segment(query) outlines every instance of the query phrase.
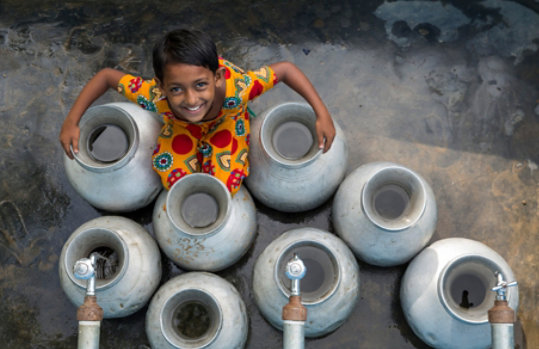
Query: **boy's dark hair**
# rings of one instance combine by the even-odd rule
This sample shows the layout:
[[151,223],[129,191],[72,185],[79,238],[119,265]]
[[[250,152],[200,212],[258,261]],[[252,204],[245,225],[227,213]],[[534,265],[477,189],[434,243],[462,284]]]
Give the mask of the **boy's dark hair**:
[[214,73],[218,70],[218,57],[216,47],[210,36],[200,31],[183,29],[177,29],[168,33],[155,44],[153,52],[153,66],[156,77],[163,82],[163,73],[165,65],[169,63],[182,63],[205,67],[209,69]]

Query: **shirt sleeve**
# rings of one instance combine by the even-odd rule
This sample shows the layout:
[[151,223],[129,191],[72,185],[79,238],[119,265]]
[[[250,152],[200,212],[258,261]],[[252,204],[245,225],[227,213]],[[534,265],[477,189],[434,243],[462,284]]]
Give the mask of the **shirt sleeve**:
[[247,87],[243,94],[242,98],[244,102],[250,101],[256,98],[269,90],[275,86],[278,81],[276,76],[273,70],[270,66],[264,66],[254,71],[249,71],[244,74],[244,80],[250,82]]
[[161,99],[161,94],[158,88],[157,88],[155,80],[145,80],[141,77],[127,74],[120,79],[118,86],[118,92],[123,95],[129,100],[137,104],[144,109],[154,112],[159,112],[157,104]]

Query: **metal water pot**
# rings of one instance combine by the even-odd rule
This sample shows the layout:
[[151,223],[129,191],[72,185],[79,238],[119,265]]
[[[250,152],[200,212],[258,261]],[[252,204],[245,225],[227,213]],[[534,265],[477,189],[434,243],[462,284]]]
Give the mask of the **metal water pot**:
[[352,311],[359,297],[359,267],[353,254],[343,241],[334,235],[319,229],[306,227],[289,230],[282,234],[267,246],[256,261],[253,274],[253,290],[255,301],[263,316],[276,328],[283,330],[282,307],[288,303],[291,292],[291,281],[285,274],[286,265],[296,253],[306,266],[306,273],[301,282],[301,295],[302,303],[307,309],[307,320],[304,325],[305,337],[319,337],[331,332],[341,326]]
[[336,233],[349,245],[357,257],[370,264],[380,266],[392,266],[405,263],[415,256],[430,240],[435,230],[437,221],[437,208],[434,194],[430,186],[422,176],[405,167],[391,162],[372,162],[358,167],[347,176],[341,184],[333,200],[332,213],[332,218]]
[[203,272],[188,272],[173,278],[160,287],[150,302],[146,316],[146,333],[152,348],[158,349],[187,348],[214,349],[243,348],[247,339],[248,329],[248,319],[245,305],[236,289],[226,280],[214,274]]
[[156,114],[145,110],[134,104],[122,102],[106,104],[89,108],[82,117],[80,123],[79,153],[74,155],[74,160],[70,160],[64,153],[64,167],[69,181],[75,190],[92,205],[98,208],[113,212],[125,212],[134,210],[150,204],[161,190],[162,186],[159,176],[152,168],[152,156],[156,141],[162,125]]
[[215,177],[205,173],[195,173],[186,176],[177,181],[169,191],[163,191],[159,196],[154,207],[153,216],[153,225],[156,238],[163,252],[173,261],[181,267],[190,270],[213,271],[221,270],[235,263],[245,254],[253,242],[256,235],[256,213],[254,203],[246,188],[242,187],[233,197],[222,182]]
[[261,115],[251,120],[251,140],[249,158],[251,172],[245,181],[252,195],[266,206],[285,212],[299,212],[315,208],[328,200],[337,188],[344,176],[347,164],[348,150],[343,132],[335,122],[336,135],[331,148],[324,154],[318,147],[315,125],[316,117],[311,107],[307,103],[290,102],[275,106]]
[[[496,272],[500,272],[504,280],[515,280],[512,270],[502,257],[492,249],[480,242],[463,238],[450,238],[437,241],[419,253],[410,263],[402,279],[400,293],[401,305],[407,321],[416,335],[433,348],[491,348],[491,327],[488,321],[488,311],[494,304],[496,293],[490,290],[497,285]],[[516,313],[519,301],[518,287],[512,287],[507,290],[508,304]]]
[[74,305],[80,306],[83,302],[86,291],[86,280],[82,280],[75,277],[73,269],[76,261],[83,258],[87,258],[93,253],[97,253],[97,276],[95,284],[95,292],[99,305],[104,311],[104,318],[113,318],[124,317],[132,314],[144,306],[150,298],[160,282],[162,270],[160,254],[157,244],[148,232],[139,224],[129,219],[118,216],[101,216],[85,223],[74,231],[63,246],[59,262],[59,273],[61,286],[68,297]]

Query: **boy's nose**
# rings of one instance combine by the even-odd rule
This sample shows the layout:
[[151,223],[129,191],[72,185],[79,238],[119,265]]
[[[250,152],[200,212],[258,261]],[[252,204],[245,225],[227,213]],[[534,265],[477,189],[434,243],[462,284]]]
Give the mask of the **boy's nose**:
[[191,91],[189,89],[186,93],[186,102],[191,105],[195,105],[196,104],[198,99],[195,91]]

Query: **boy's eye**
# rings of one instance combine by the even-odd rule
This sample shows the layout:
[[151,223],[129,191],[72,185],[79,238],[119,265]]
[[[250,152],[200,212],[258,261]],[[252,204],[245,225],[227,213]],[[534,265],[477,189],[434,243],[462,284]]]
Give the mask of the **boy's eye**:
[[170,92],[174,93],[178,93],[182,91],[183,90],[179,87],[172,87],[171,89],[170,87]]
[[205,82],[199,82],[196,84],[196,88],[198,89],[202,89],[206,87],[207,85],[207,83]]

